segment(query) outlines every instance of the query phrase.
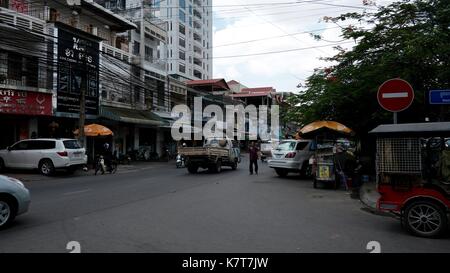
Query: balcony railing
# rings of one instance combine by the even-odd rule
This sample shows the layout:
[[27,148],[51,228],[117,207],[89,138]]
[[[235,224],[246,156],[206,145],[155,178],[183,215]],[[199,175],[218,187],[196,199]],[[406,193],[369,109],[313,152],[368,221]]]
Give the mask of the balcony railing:
[[[44,29],[45,21],[41,19],[40,20],[40,16],[34,16],[16,12],[5,8],[0,8],[0,21],[17,27],[17,28],[29,30],[40,33],[44,33]],[[29,13],[38,15],[38,12],[29,11]]]
[[108,55],[112,56],[127,63],[131,63],[132,61],[132,54],[130,54],[130,53],[114,47],[105,43],[103,43],[102,46],[102,52],[104,52]]

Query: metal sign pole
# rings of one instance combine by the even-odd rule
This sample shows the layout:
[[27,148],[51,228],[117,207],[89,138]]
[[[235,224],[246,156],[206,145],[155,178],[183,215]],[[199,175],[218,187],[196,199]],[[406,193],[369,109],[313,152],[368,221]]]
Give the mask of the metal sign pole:
[[393,123],[396,124],[398,123],[398,119],[397,112],[394,112],[393,115]]

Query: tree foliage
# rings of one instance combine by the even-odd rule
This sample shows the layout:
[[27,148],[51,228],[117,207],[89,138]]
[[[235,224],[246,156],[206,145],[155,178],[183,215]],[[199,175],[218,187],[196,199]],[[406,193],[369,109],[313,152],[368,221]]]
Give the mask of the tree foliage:
[[354,26],[342,28],[342,38],[355,40],[356,44],[351,50],[345,51],[339,48],[337,55],[325,59],[333,65],[318,69],[307,79],[306,90],[288,100],[292,106],[285,115],[286,120],[303,124],[318,120],[335,120],[353,128],[357,133],[364,134],[378,124],[392,122],[392,114],[382,109],[378,104],[376,94],[379,87],[386,80],[399,77],[410,82],[414,89],[416,98],[412,106],[406,111],[399,113],[399,122],[422,122],[427,116],[432,120],[449,117],[439,107],[428,104],[428,93],[430,89],[450,89],[450,1],[428,0],[404,0],[379,8],[376,12],[346,13],[334,18],[325,18],[336,23],[348,20],[361,22],[359,27]]

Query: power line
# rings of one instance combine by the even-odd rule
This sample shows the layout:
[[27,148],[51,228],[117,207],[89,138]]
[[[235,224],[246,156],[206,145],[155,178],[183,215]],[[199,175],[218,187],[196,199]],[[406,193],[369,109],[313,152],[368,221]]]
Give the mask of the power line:
[[338,27],[334,27],[317,29],[312,30],[308,31],[297,32],[295,33],[290,33],[283,35],[274,36],[257,39],[249,40],[238,42],[226,44],[216,45],[218,46],[213,46],[213,48],[223,47],[236,45],[249,43],[261,41],[268,40],[285,37],[298,35],[303,34],[314,34],[314,32],[326,30],[341,28],[339,26]]

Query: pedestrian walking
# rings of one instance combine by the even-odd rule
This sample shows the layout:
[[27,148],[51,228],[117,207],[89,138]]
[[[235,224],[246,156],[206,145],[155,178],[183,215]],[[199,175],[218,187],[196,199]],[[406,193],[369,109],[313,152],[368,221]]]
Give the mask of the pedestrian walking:
[[249,167],[250,175],[254,174],[253,173],[254,170],[257,175],[258,173],[258,156],[259,150],[257,146],[256,146],[254,142],[251,142],[250,144],[249,151],[249,155],[250,163]]

